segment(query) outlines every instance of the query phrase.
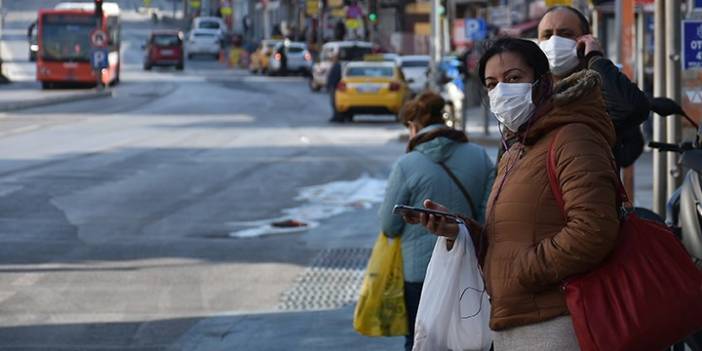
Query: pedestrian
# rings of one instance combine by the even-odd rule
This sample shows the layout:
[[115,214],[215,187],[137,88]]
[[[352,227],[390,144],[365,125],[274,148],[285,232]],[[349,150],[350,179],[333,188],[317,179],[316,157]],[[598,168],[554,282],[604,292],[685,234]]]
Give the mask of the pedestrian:
[[380,212],[383,232],[390,237],[400,237],[402,250],[405,300],[408,318],[409,334],[406,338],[405,349],[409,351],[413,346],[415,320],[423,283],[429,261],[431,257],[436,238],[423,227],[406,225],[402,218],[391,213],[395,204],[421,206],[423,199],[432,198],[448,204],[458,212],[479,222],[483,221],[485,205],[494,177],[494,164],[482,147],[469,141],[465,133],[449,128],[445,125],[442,113],[445,102],[440,95],[432,92],[426,92],[405,104],[400,114],[400,119],[408,129],[410,137],[406,153],[395,163],[389,176],[385,197]]
[[[535,43],[524,39],[504,38],[497,40],[485,53],[479,61],[479,78],[487,89],[492,113],[517,138],[499,162],[497,175],[486,209],[486,221],[484,227],[469,220],[469,228],[479,249],[488,294],[491,298],[491,326],[495,351],[556,351],[580,350],[560,284],[571,276],[589,272],[598,266],[614,248],[617,241],[619,225],[616,197],[617,176],[614,169],[611,148],[617,140],[603,100],[600,75],[591,70],[581,70],[553,84],[548,59]],[[458,234],[458,226],[436,217],[421,215],[419,222],[430,232],[451,238]],[[553,150],[557,180],[563,195],[564,207],[558,205],[552,192],[546,165],[549,150]],[[449,210],[433,201],[426,200],[424,206],[432,209]],[[417,219],[407,218],[408,223],[417,223]]]
[[[556,82],[584,69],[590,69],[599,73],[602,79],[602,91],[607,111],[614,125],[617,139],[613,151],[618,166],[625,169],[633,165],[644,150],[644,140],[640,126],[648,118],[650,111],[649,101],[645,93],[615,66],[613,62],[604,56],[602,46],[591,33],[589,20],[579,11],[571,6],[556,6],[549,9],[538,24],[538,35],[539,45],[547,56],[553,76]],[[633,173],[625,172],[625,183],[630,196],[633,192]]]
[[335,99],[336,89],[338,85],[342,78],[342,69],[338,53],[332,55],[331,59],[332,63],[328,73],[326,87],[330,97],[331,106],[332,110],[332,116],[329,121],[333,123],[341,123],[345,122],[344,118],[336,110]]

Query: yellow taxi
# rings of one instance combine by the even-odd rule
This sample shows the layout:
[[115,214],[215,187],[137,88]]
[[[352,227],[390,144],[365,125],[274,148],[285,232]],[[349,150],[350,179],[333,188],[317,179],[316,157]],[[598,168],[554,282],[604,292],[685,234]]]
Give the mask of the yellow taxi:
[[393,114],[397,116],[408,95],[408,86],[401,71],[393,62],[350,62],[344,67],[342,78],[335,91],[335,111],[347,120],[352,120],[354,114]]
[[274,48],[281,40],[268,39],[262,41],[256,51],[251,54],[249,68],[250,71],[256,73],[267,73],[265,72],[267,69],[269,60]]

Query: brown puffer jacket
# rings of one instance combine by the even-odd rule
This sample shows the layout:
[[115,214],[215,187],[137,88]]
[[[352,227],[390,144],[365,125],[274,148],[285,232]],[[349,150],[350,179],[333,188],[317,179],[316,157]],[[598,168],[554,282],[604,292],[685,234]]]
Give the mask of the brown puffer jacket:
[[[600,78],[596,72],[586,70],[575,74],[557,84],[548,110],[535,120],[528,129],[501,159],[498,172],[488,204],[485,229],[488,245],[484,263],[486,284],[492,303],[490,328],[497,330],[534,323],[569,314],[559,285],[568,277],[592,270],[613,250],[618,236],[619,221],[615,195],[617,179],[613,168],[611,149],[616,139],[612,124],[607,115],[601,93]],[[546,159],[551,140],[558,133],[554,148],[556,155],[556,169],[565,204],[566,221],[552,194],[546,168]]]

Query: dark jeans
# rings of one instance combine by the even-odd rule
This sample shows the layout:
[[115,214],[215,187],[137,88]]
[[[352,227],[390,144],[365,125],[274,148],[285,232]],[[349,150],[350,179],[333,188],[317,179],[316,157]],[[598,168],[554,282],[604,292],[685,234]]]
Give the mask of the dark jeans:
[[406,336],[405,347],[405,351],[411,351],[413,347],[415,322],[423,284],[422,282],[410,282],[404,281],[404,298],[407,312],[408,326],[408,335]]

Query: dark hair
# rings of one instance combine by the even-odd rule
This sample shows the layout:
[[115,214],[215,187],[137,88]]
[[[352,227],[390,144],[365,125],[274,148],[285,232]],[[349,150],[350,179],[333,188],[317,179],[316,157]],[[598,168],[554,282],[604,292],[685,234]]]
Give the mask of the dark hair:
[[529,40],[507,37],[503,37],[489,44],[488,48],[480,59],[478,72],[480,81],[485,87],[485,70],[487,61],[494,56],[502,53],[509,52],[520,55],[526,64],[533,69],[535,79],[539,79],[550,72],[548,59],[544,53],[537,44]]
[[430,91],[426,91],[404,105],[400,113],[400,119],[402,123],[406,125],[410,122],[416,123],[422,128],[434,124],[439,124],[444,123],[442,112],[446,102],[444,100],[440,95]]
[[582,12],[575,8],[571,6],[563,5],[559,5],[549,8],[544,14],[544,16],[549,13],[559,10],[567,10],[574,14],[578,17],[580,23],[580,27],[583,35],[587,34],[591,34],[590,25],[588,20]]

